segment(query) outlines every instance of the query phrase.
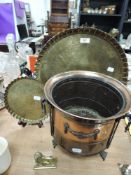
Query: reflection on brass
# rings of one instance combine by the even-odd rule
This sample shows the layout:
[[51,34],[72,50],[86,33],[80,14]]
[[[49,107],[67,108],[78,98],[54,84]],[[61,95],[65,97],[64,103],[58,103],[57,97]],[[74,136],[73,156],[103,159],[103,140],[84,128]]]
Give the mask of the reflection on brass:
[[[97,72],[105,74],[115,78],[126,84],[128,72],[127,61],[126,57],[124,52],[115,39],[108,34],[102,31],[92,27],[85,27],[83,28],[79,28],[66,30],[66,31],[59,34],[50,39],[44,47],[39,56],[36,65],[36,75],[38,80],[40,80],[44,84],[51,77],[59,73],[74,70],[84,70]],[[81,42],[81,38],[85,38],[87,39],[84,44]]]
[[44,155],[40,152],[36,152],[34,156],[35,162],[34,170],[35,169],[43,169],[52,168],[56,168],[57,162],[57,158],[55,158],[52,156],[46,156]]
[[112,37],[117,37],[119,34],[119,30],[115,28],[112,28],[109,33]]
[[121,175],[131,175],[131,165],[127,164],[122,164],[118,163],[119,168],[121,172]]
[[106,14],[112,15],[115,14],[116,9],[116,5],[106,5],[108,6],[103,6],[100,8],[104,11],[106,11]]

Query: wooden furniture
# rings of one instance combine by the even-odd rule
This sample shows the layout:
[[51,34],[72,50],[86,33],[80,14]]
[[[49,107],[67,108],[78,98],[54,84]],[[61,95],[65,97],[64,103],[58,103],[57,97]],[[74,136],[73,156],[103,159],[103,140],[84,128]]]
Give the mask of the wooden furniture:
[[48,31],[50,35],[54,35],[58,33],[63,31],[69,27],[68,9],[68,0],[52,0],[51,3],[51,13],[48,24]]
[[51,15],[50,20],[48,24],[48,31],[50,35],[54,35],[58,33],[63,31],[68,28],[69,24],[68,20],[69,22],[69,20],[67,16],[52,16]]
[[57,15],[55,16],[59,15],[58,16],[60,15],[63,16],[67,16],[68,14],[68,0],[51,0],[51,15],[53,16]]

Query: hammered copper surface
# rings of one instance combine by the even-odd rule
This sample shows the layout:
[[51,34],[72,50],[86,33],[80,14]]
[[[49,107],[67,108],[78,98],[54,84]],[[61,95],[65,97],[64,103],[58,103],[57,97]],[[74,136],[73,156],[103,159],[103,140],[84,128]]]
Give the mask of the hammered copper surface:
[[31,122],[41,120],[44,116],[43,112],[42,114],[41,102],[41,98],[43,95],[43,88],[42,84],[38,81],[31,79],[21,78],[23,79],[18,79],[11,83],[8,87],[5,94],[5,99],[6,107],[11,114],[15,117],[27,122]]
[[[36,65],[36,72],[37,78],[41,80],[43,84],[51,77],[56,74],[72,70],[85,70],[99,72],[113,77],[125,83],[127,79],[127,60],[125,54],[115,39],[108,34],[100,30],[93,28],[79,28],[77,29],[73,29],[67,30],[54,37],[50,40],[48,42],[44,47],[42,51],[39,56],[38,61]],[[85,42],[87,43],[81,43],[81,41]],[[87,38],[84,41],[83,38]]]
[[[71,153],[72,154],[83,156],[87,156],[96,154],[101,152],[101,151],[106,149],[107,141],[108,140],[104,140],[100,142],[90,142],[92,143],[85,142],[81,142],[75,141],[71,139],[64,138],[62,134],[61,136],[61,133],[56,129],[55,133],[57,136],[58,137],[54,137],[57,143],[58,144],[67,151]],[[76,151],[73,150],[77,149],[76,150]]]
[[[59,111],[55,110],[54,115],[54,138],[56,143],[65,149],[69,152],[77,155],[78,154],[82,156],[91,155],[96,154],[103,150],[105,150],[107,146],[107,142],[109,138],[113,128],[115,120],[109,121],[111,122],[106,122],[103,124],[93,125],[89,127],[88,125],[86,126],[82,126],[81,123],[76,122],[70,119],[66,119]],[[68,132],[68,133],[65,134],[64,129],[64,124],[67,123],[68,123],[72,129],[76,132],[81,132],[85,134],[93,132],[97,129],[100,130],[99,135],[98,133],[97,138],[92,137],[88,138],[79,138],[74,135],[73,134]],[[75,149],[75,150],[79,150],[81,152],[76,152],[72,151]]]
[[[106,140],[108,139],[110,135],[115,122],[115,120],[113,120],[103,123],[95,125],[93,125],[89,127],[88,125],[84,126],[79,122],[76,122],[73,120],[65,118],[63,114],[57,110],[55,108],[54,115],[54,126],[55,130],[57,130],[63,137],[63,139],[65,139],[83,143],[88,143],[101,141]],[[90,133],[94,132],[97,129],[101,131],[97,134],[97,136],[96,140],[94,137],[86,138],[81,139],[68,132],[69,133],[65,134],[64,129],[64,124],[67,123],[68,123],[71,129],[72,129],[77,132]],[[54,134],[55,136],[55,133]]]

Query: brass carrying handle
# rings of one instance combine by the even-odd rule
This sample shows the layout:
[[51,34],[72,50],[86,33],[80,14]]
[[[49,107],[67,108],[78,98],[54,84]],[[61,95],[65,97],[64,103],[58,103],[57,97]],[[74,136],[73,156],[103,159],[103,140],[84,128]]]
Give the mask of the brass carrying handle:
[[90,133],[86,133],[74,131],[75,130],[71,129],[68,123],[65,123],[64,126],[64,133],[67,134],[69,132],[75,136],[80,139],[91,138],[92,136],[95,140],[96,139],[98,134],[99,134],[100,130],[98,129],[97,129]]

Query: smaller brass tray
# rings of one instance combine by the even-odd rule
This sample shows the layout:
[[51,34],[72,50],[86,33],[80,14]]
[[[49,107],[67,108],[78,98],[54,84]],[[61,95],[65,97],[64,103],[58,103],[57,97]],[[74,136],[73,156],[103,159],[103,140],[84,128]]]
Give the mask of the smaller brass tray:
[[23,122],[25,122],[28,124],[34,124],[38,123],[44,119],[45,118],[45,114],[42,111],[41,101],[43,94],[43,86],[39,81],[27,78],[19,78],[21,79],[17,79],[12,82],[11,83],[7,88],[5,94],[5,105],[9,112],[16,118]]

